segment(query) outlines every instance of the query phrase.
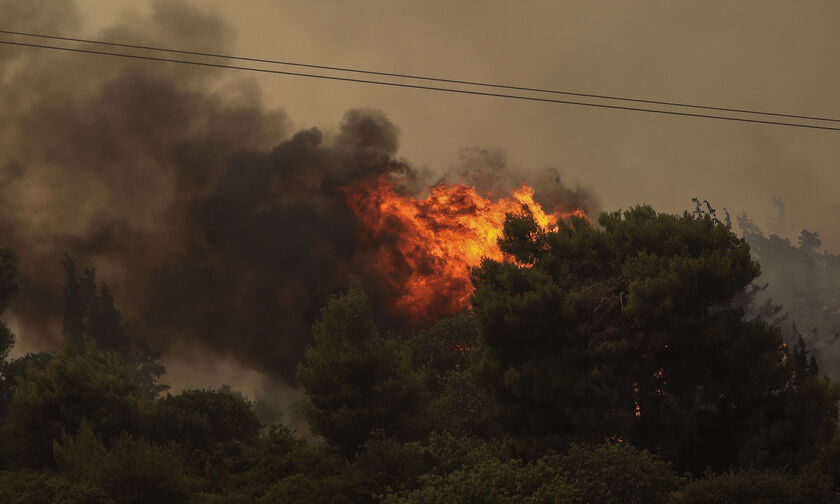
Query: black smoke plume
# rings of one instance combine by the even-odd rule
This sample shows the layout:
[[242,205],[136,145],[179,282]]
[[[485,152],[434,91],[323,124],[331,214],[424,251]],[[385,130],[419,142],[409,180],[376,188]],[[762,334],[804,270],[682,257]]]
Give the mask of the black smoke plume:
[[[62,54],[5,46],[0,48],[0,242],[15,249],[20,257],[22,288],[11,309],[20,337],[58,344],[62,309],[63,253],[70,255],[79,267],[96,266],[98,279],[108,282],[129,326],[129,336],[147,341],[153,350],[178,353],[198,346],[232,357],[257,370],[291,382],[309,337],[310,325],[330,296],[345,287],[349,274],[372,269],[361,267],[366,256],[355,240],[356,223],[337,189],[354,179],[399,168],[413,174],[405,162],[397,162],[398,130],[380,111],[350,110],[330,136],[314,128],[290,133],[285,115],[263,108],[256,84],[231,79],[221,71],[96,56]],[[148,19],[135,19],[96,35],[104,39],[223,53],[232,36],[219,20],[184,3],[159,1]],[[43,16],[36,3],[0,0],[6,28],[78,36],[81,17],[69,2],[61,2],[62,15]],[[492,192],[509,183],[506,162],[470,154],[454,176]],[[544,199],[556,203],[555,198],[587,201],[586,193],[564,190],[555,176]]]

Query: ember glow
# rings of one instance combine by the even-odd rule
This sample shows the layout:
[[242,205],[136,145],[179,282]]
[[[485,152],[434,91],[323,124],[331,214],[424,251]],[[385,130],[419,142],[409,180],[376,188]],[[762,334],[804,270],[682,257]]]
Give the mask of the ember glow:
[[396,294],[394,310],[418,323],[467,308],[472,288],[469,278],[469,268],[478,266],[483,258],[505,260],[497,242],[502,235],[504,221],[507,213],[521,213],[526,205],[540,226],[547,230],[555,227],[559,219],[566,219],[573,215],[586,217],[581,209],[547,212],[533,199],[534,189],[524,184],[507,196],[493,199],[481,196],[472,188],[462,184],[432,186],[424,198],[400,195],[395,188],[396,182],[388,174],[375,178],[357,181],[343,188],[348,204],[359,221],[358,237],[362,245],[374,250],[376,266],[383,279]]

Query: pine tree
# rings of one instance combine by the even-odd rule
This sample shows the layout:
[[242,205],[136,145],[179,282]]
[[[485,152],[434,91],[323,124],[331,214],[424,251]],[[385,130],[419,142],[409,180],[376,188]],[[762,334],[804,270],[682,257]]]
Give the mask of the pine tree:
[[[760,460],[770,446],[798,446],[797,453],[805,453],[831,438],[838,413],[829,400],[837,394],[836,386],[810,380],[807,387],[783,393],[791,378],[791,368],[784,365],[785,354],[780,330],[759,320],[747,320],[734,301],[759,274],[758,264],[751,259],[749,246],[723,223],[701,209],[697,216],[660,214],[645,206],[600,216],[599,227],[577,217],[546,233],[538,233],[529,212],[508,217],[500,247],[516,261],[502,262],[487,260],[471,274],[475,288],[472,301],[486,350],[481,367],[484,382],[492,388],[501,404],[502,426],[528,444],[564,443],[572,440],[596,442],[615,437],[629,439],[634,445],[661,453],[681,470],[703,471],[708,467],[725,468],[739,460]],[[791,428],[790,405],[803,401],[806,394],[814,398],[810,422],[801,424],[801,433]],[[797,384],[816,370],[802,345],[790,357]]]
[[408,357],[399,351],[394,339],[381,336],[372,316],[372,305],[358,281],[353,280],[346,294],[332,298],[312,328],[314,344],[307,349],[303,362],[299,365],[297,376],[310,400],[306,413],[312,430],[348,454],[353,454],[374,430],[381,429],[389,435],[404,439],[413,437],[414,433],[409,421],[419,406],[420,379],[410,368]]
[[150,351],[145,341],[132,342],[127,333],[127,327],[120,312],[116,307],[114,298],[108,285],[104,283],[98,287],[94,268],[85,268],[80,276],[76,273],[75,264],[69,256],[65,256],[64,265],[66,276],[63,333],[68,350],[72,352],[83,353],[90,347],[114,353],[120,357],[127,367],[146,397],[154,397],[170,387],[156,382],[166,372],[164,367],[159,361],[160,355]]

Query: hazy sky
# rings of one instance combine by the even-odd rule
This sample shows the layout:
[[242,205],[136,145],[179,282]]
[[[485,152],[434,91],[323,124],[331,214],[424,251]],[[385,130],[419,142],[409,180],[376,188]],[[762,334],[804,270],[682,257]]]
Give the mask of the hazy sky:
[[[527,1],[454,2],[450,1],[347,1],[207,0],[193,4],[218,12],[231,29],[234,53],[248,56],[633,97],[834,117],[840,116],[840,74],[832,54],[840,41],[835,21],[840,18],[840,3],[828,1]],[[746,211],[763,223],[776,212],[770,197],[776,193],[787,205],[795,234],[800,227],[819,230],[828,249],[840,250],[840,229],[833,223],[840,210],[840,178],[835,161],[840,153],[840,133],[435,93],[267,75],[255,75],[267,103],[285,110],[296,127],[315,125],[329,130],[349,107],[381,108],[402,129],[401,154],[416,164],[441,172],[455,162],[459,148],[473,146],[505,149],[512,164],[530,168],[559,166],[569,183],[591,187],[608,210],[644,202],[662,210],[677,211],[690,207],[689,197],[697,195],[734,212]],[[91,34],[109,22],[148,8],[142,1],[77,0]]]

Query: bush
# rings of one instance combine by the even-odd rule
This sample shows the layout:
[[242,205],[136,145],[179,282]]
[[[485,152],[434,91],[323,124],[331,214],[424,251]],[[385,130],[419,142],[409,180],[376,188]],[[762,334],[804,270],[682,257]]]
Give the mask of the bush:
[[383,430],[389,435],[404,440],[418,438],[418,430],[413,420],[421,405],[423,392],[420,377],[411,369],[408,356],[400,352],[394,339],[383,337],[373,320],[373,306],[357,281],[353,282],[346,294],[332,298],[312,328],[314,344],[308,348],[297,372],[297,377],[310,399],[306,413],[312,431],[323,436],[350,457],[366,441],[372,430]]
[[720,474],[707,474],[705,478],[693,481],[682,488],[674,500],[674,504],[715,504],[748,503],[799,504],[828,504],[837,502],[837,496],[832,493],[830,477],[816,472],[807,472],[796,476],[785,470],[760,471],[751,469]]
[[144,504],[148,503],[165,504],[176,504],[186,502],[190,492],[180,460],[172,451],[141,440],[135,440],[127,437],[117,441],[112,448],[102,460],[102,467],[96,479],[97,483],[111,495],[119,504]]
[[388,504],[478,504],[482,503],[525,504],[575,504],[583,502],[577,489],[571,485],[562,472],[542,461],[526,464],[518,460],[503,461],[490,459],[445,475],[430,474],[424,477],[421,488],[399,495],[392,494],[383,501]]
[[17,466],[36,468],[53,466],[53,441],[59,439],[63,433],[76,433],[84,421],[89,422],[92,429],[107,443],[125,433],[137,433],[142,399],[137,386],[119,358],[113,354],[91,349],[82,354],[63,352],[56,355],[40,370],[34,361],[28,368],[23,379],[16,388],[5,423],[1,432],[6,456]]
[[579,489],[585,502],[596,502],[600,504],[621,504],[625,503],[654,504],[667,502],[672,492],[676,490],[679,479],[666,463],[658,460],[647,451],[640,451],[626,444],[589,446],[583,445],[573,445],[565,456],[560,458],[560,466],[569,473],[570,482]]
[[199,449],[209,453],[215,450],[215,446],[231,441],[239,441],[245,444],[252,445],[256,443],[259,435],[260,423],[250,403],[240,395],[224,390],[187,390],[178,395],[167,397],[158,401],[145,421],[144,433],[150,438],[161,443],[176,442],[189,449]]
[[84,424],[75,436],[63,435],[61,443],[53,443],[56,465],[61,475],[76,483],[90,485],[100,488],[120,504],[164,503],[183,503],[190,493],[183,467],[178,457],[173,451],[142,440],[136,440],[126,436],[115,441],[110,450],[106,450],[88,424]]
[[86,484],[75,483],[43,473],[28,471],[11,472],[7,471],[0,471],[0,502],[7,504],[116,504],[102,489]]

